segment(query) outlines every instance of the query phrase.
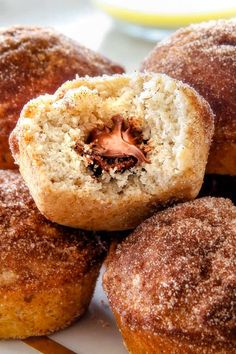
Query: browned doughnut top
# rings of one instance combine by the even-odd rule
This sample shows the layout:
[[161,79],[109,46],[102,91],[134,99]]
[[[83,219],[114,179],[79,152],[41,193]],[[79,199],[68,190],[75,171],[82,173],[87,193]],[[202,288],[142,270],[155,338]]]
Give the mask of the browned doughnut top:
[[142,224],[125,240],[120,244],[108,260],[108,268],[104,276],[104,286],[113,309],[120,316],[122,321],[136,330],[142,330],[153,333],[165,333],[195,340],[221,342],[225,345],[231,344],[236,349],[236,208],[228,199],[207,197],[170,208],[153,216]]
[[107,242],[103,240],[97,235],[79,230],[63,227],[48,221],[42,216],[36,207],[20,175],[14,171],[6,171],[0,170],[0,291],[4,292],[8,289],[33,288],[41,288],[48,289],[68,283],[72,283],[78,279],[80,279],[95,266],[99,265],[106,253],[107,247]]
[[27,26],[22,27],[18,26],[0,30],[0,166],[6,168],[13,168],[14,166],[8,146],[8,138],[17,121],[22,107],[31,99],[45,93],[53,93],[63,82],[74,78],[76,74],[83,76],[87,75],[92,76],[106,74],[123,73],[123,68],[104,57],[80,45],[74,41],[55,31],[53,29]]
[[194,25],[181,29],[176,32],[168,39],[158,44],[149,55],[142,64],[142,70],[158,72],[162,72],[187,83],[194,87],[210,104],[216,116],[216,123],[215,140],[219,142],[226,139],[232,142],[236,142],[236,22],[220,20]]

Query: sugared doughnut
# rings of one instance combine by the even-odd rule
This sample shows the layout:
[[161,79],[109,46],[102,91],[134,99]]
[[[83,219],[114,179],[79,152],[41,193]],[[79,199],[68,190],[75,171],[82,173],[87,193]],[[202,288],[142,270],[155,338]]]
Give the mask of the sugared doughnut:
[[236,353],[236,208],[228,199],[208,197],[185,203],[158,213],[143,223],[109,255],[103,281],[104,287],[129,352],[135,354],[231,354]]
[[123,68],[100,55],[80,45],[74,41],[57,32],[52,29],[28,26],[15,26],[17,27],[4,28],[0,30],[0,168],[17,168],[12,159],[8,142],[9,135],[18,120],[22,107],[31,99],[45,93],[52,93],[65,81],[74,78],[77,73],[80,76],[88,75],[93,76],[105,74],[122,73]]
[[176,79],[181,80],[193,87],[209,102],[215,114],[215,132],[210,152],[207,168],[207,173],[213,174],[236,175],[236,21],[232,20],[221,20],[193,25],[179,30],[167,39],[159,43],[147,57],[142,64],[142,70],[145,70],[165,73]]
[[107,242],[97,235],[82,231],[67,228],[51,223],[42,216],[36,207],[19,173],[14,171],[0,170],[0,177],[0,339],[13,338],[22,338],[47,334],[65,327],[82,315],[89,305],[101,264],[107,249]]

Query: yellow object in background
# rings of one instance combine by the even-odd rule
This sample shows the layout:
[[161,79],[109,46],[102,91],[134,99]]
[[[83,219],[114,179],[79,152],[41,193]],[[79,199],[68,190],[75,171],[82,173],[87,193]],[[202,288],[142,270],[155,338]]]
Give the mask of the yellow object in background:
[[173,29],[193,23],[204,21],[212,19],[228,18],[236,16],[236,4],[235,0],[203,0],[193,1],[185,0],[181,1],[165,0],[160,1],[158,0],[95,0],[95,3],[103,10],[117,20],[126,22],[132,24],[147,27],[169,29]]

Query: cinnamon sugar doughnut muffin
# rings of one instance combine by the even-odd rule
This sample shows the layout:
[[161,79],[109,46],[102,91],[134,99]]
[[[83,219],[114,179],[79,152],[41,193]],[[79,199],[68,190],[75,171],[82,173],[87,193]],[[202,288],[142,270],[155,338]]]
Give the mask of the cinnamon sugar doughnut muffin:
[[204,354],[230,354],[236,353],[236,208],[228,199],[208,197],[182,204],[159,213],[144,222],[108,256],[107,267],[103,280],[104,287],[129,352],[133,354]]
[[98,235],[94,235],[78,230],[66,228],[49,222],[39,213],[19,173],[14,171],[0,170],[0,177],[0,339],[13,338],[22,338],[47,334],[68,326],[73,321],[82,315],[87,308],[91,298],[102,261],[106,253],[107,245]]
[[123,68],[100,55],[80,45],[74,41],[57,32],[52,29],[28,26],[15,26],[17,27],[4,28],[0,30],[0,168],[16,168],[11,155],[8,142],[9,135],[16,123],[24,104],[40,94],[48,93],[52,93],[66,80],[74,78],[77,73],[80,76],[88,75],[93,76],[105,74],[122,73]]
[[142,64],[142,70],[145,70],[165,73],[176,79],[181,80],[193,87],[209,102],[215,114],[215,132],[210,152],[207,168],[207,173],[229,175],[236,176],[236,21],[232,20],[221,20],[193,25],[179,30],[167,39],[159,43],[147,57]]
[[28,103],[23,110],[19,121],[11,136],[12,151],[22,174],[40,211],[50,220],[64,225],[95,230],[123,230],[135,227],[156,209],[174,200],[187,200],[195,197],[201,186],[213,129],[213,116],[208,103],[191,88],[164,75],[138,74],[106,76],[92,78],[88,77],[65,83],[54,95],[45,95]]

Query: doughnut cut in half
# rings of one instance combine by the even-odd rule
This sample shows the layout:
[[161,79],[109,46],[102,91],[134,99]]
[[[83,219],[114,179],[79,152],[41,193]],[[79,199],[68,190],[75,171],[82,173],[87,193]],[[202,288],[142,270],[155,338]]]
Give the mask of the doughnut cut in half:
[[40,211],[50,220],[63,225],[93,230],[119,230],[133,228],[160,208],[174,201],[190,200],[196,197],[202,184],[210,144],[213,132],[213,114],[207,102],[190,87],[163,74],[141,73],[137,74],[79,78],[67,82],[52,95],[45,95],[31,101],[24,107],[17,125],[10,138],[12,151],[16,161],[19,165],[21,173]]

